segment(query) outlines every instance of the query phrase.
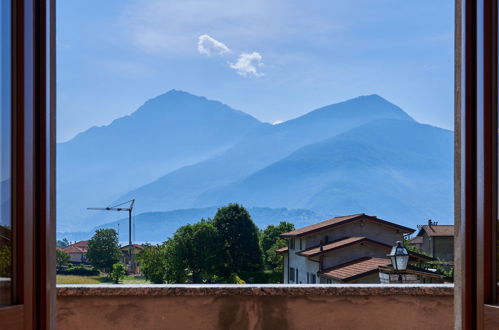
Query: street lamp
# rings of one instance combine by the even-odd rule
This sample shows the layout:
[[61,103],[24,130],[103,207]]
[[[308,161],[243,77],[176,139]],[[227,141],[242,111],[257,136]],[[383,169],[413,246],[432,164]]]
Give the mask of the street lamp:
[[409,256],[408,252],[405,247],[403,247],[400,241],[395,242],[397,245],[392,247],[391,253],[387,255],[391,259],[393,267],[394,267],[398,274],[398,279],[399,283],[402,283],[402,276],[400,272],[406,269],[408,264]]

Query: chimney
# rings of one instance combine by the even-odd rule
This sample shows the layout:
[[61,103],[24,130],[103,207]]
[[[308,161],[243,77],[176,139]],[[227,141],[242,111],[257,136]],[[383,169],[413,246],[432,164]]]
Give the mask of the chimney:
[[428,226],[430,226],[431,228],[432,224],[433,224],[431,219],[428,219]]

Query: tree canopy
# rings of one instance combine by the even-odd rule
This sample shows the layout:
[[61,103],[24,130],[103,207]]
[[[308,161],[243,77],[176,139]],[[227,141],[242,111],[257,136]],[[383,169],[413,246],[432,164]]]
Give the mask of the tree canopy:
[[213,224],[217,229],[221,239],[225,253],[225,263],[222,272],[224,276],[229,276],[232,274],[237,274],[246,282],[250,281],[251,273],[263,271],[263,262],[262,253],[259,242],[259,232],[250,215],[244,207],[237,204],[229,204],[228,206],[220,208],[217,212],[213,220]]
[[264,256],[264,260],[265,268],[269,270],[274,270],[282,273],[282,256],[278,255],[275,251],[280,248],[287,246],[287,240],[280,238],[281,234],[291,231],[295,229],[294,224],[285,221],[281,221],[278,225],[270,225],[265,228],[261,233],[260,237],[260,241]]
[[103,270],[108,273],[111,271],[113,265],[119,261],[121,254],[119,246],[117,231],[113,229],[98,229],[88,243],[87,259],[95,268]]

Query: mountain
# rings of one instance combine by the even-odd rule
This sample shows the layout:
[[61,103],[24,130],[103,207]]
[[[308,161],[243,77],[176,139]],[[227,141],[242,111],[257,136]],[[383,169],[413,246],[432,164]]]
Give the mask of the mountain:
[[453,205],[453,132],[407,120],[378,120],[357,127],[337,136],[307,146],[235,183],[206,191],[197,198],[194,205],[219,205],[230,202],[235,202],[250,206],[294,207],[338,214],[349,214],[363,212],[385,218],[410,227],[429,218],[441,220],[441,222],[452,223]]
[[[194,223],[198,221],[202,218],[213,218],[217,211],[218,207],[210,207],[206,208],[178,210],[166,212],[148,212],[139,214],[134,217],[135,234],[133,236],[133,242],[145,242],[156,243],[165,241],[169,237],[171,237],[178,228],[188,223]],[[268,208],[248,208],[249,212],[258,227],[262,229],[271,224],[277,224],[281,221],[288,221],[294,223],[298,226],[305,226],[318,221],[331,216],[328,214],[319,214],[310,210],[290,209],[282,208],[278,209]],[[128,218],[120,218],[119,220],[98,226],[87,232],[77,232],[67,233],[61,232],[57,234],[58,239],[66,238],[72,241],[86,240],[90,238],[97,229],[106,228],[113,228],[120,231],[120,242],[128,242]]]
[[132,114],[118,119],[106,126],[92,128],[57,146],[58,218],[60,228],[65,230],[86,227],[102,220],[90,217],[85,207],[92,206],[105,206],[127,191],[150,182],[164,174],[181,167],[208,159],[227,150],[237,143],[249,132],[262,127],[269,126],[246,114],[221,103],[180,91],[173,90],[148,101]]
[[134,198],[138,200],[137,207],[140,212],[151,211],[159,211],[211,206],[220,204],[208,204],[205,198],[199,198],[205,193],[235,183],[281,159],[302,147],[332,137],[369,122],[380,119],[394,119],[411,122],[415,121],[400,108],[377,95],[363,96],[315,110],[305,115],[278,125],[269,125],[261,126],[250,132],[239,142],[221,154],[204,161],[178,169],[150,183],[123,195],[119,200],[125,200]]

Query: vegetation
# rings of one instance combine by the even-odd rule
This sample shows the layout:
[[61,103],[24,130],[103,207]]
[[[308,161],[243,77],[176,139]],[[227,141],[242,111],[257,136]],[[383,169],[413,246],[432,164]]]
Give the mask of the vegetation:
[[60,271],[67,267],[68,264],[70,260],[70,256],[66,253],[65,252],[58,249],[56,249],[56,270],[59,271]]
[[11,275],[11,263],[12,257],[11,246],[9,245],[5,245],[1,247],[0,248],[0,277],[10,277]]
[[57,240],[56,245],[57,247],[62,248],[68,247],[70,244],[68,240],[66,239],[68,238],[64,238],[61,240]]
[[112,270],[110,274],[110,277],[115,284],[118,284],[125,276],[125,266],[123,263],[119,262],[117,263],[116,263],[112,266]]
[[110,272],[114,264],[120,260],[121,253],[120,251],[117,232],[113,229],[98,229],[89,241],[87,254],[86,252],[87,259],[94,267],[108,273]]
[[[57,284],[94,284],[109,283],[112,281],[108,276],[104,275],[87,276],[69,275],[65,275],[57,274],[56,277]],[[121,283],[126,284],[150,284],[150,282],[141,277],[131,276],[125,276],[121,281]]]
[[237,204],[229,204],[228,206],[220,208],[217,212],[213,220],[213,224],[218,231],[220,239],[222,243],[222,251],[225,261],[223,266],[219,271],[221,276],[227,278],[232,274],[236,274],[246,282],[254,282],[254,273],[263,272],[263,257],[259,242],[259,232],[250,215],[244,207]]
[[144,250],[138,258],[141,264],[141,271],[145,278],[155,284],[160,284],[164,283],[166,271],[165,262],[166,261],[165,250],[161,245],[145,245]]
[[260,234],[260,244],[263,252],[264,258],[264,265],[266,270],[271,270],[282,274],[282,265],[283,257],[275,252],[278,249],[287,246],[287,240],[280,238],[280,234],[291,231],[295,229],[294,224],[285,221],[281,221],[277,226],[271,225],[267,226]]
[[67,275],[90,276],[95,276],[100,274],[100,273],[97,269],[83,266],[84,265],[79,265],[81,266],[75,266],[60,270],[57,271],[58,274]]

